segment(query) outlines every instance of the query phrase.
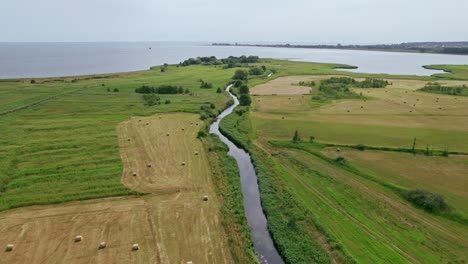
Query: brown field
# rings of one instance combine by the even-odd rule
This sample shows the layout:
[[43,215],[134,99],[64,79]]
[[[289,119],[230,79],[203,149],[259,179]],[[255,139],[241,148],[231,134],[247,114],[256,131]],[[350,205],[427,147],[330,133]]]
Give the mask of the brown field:
[[[455,155],[448,157],[427,156],[396,152],[374,151],[370,150],[362,151],[345,148],[341,148],[339,155],[344,157],[349,160],[355,165],[369,170],[380,177],[384,180],[408,188],[421,188],[442,194],[448,201],[451,204],[464,213],[468,215],[468,205],[466,201],[468,198],[468,178],[466,173],[468,172],[468,156],[464,155]],[[324,148],[323,153],[330,157],[334,158],[338,155],[335,148]]]
[[[189,261],[196,263],[231,263],[232,259],[219,215],[219,206],[211,179],[211,173],[206,154],[200,141],[196,139],[198,115],[177,113],[145,118],[134,118],[119,125],[121,152],[124,168],[122,182],[129,187],[150,194],[137,198],[119,198],[101,199],[57,205],[27,207],[0,213],[0,245],[15,244],[15,249],[11,252],[0,251],[0,263],[185,263]],[[101,241],[107,241],[107,248],[98,251],[98,246]],[[77,235],[83,235],[83,241],[75,243],[72,239]],[[140,244],[140,250],[132,252],[131,247],[135,243]],[[202,201],[203,195],[208,195],[209,201]]]
[[[468,131],[468,98],[412,91],[421,87],[427,82],[423,81],[388,79],[393,84],[384,89],[354,89],[357,93],[361,93],[370,99],[366,100],[342,100],[327,104],[319,108],[312,107],[310,98],[296,95],[282,96],[254,96],[253,105],[257,118],[276,119],[282,119],[274,112],[288,112],[288,120],[308,120],[348,124],[354,124],[388,126],[442,129],[464,131]],[[319,77],[296,76],[293,78],[283,77],[259,86],[267,87],[276,81],[281,79],[285,83],[295,83],[308,80],[318,80]],[[444,81],[440,83],[450,83],[455,82],[461,85],[461,81]],[[321,79],[328,78],[333,76],[320,76]],[[289,89],[287,85],[283,89]]]

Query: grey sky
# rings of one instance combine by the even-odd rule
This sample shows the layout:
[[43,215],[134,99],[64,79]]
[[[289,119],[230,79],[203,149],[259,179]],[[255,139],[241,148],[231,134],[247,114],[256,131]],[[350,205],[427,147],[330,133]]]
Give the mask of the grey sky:
[[1,0],[0,11],[0,41],[180,41],[243,41],[349,43],[372,43],[383,42],[388,43],[408,41],[445,41],[468,40],[468,0],[460,0],[297,0],[145,0]]

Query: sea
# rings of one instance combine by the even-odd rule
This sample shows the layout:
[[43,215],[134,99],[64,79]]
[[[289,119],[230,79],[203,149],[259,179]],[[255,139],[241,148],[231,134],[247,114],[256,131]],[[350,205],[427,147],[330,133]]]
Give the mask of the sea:
[[468,64],[468,56],[458,55],[410,53],[327,49],[282,48],[230,46],[213,46],[209,43],[197,42],[60,42],[23,43],[0,42],[0,79],[15,78],[52,77],[110,73],[144,70],[156,65],[169,64],[176,64],[190,57],[207,56],[214,56],[221,58],[230,56],[253,55],[264,58],[285,59],[295,61],[299,61],[348,64],[358,67],[354,72],[418,75],[429,75],[442,72],[424,69],[422,65],[437,64]]

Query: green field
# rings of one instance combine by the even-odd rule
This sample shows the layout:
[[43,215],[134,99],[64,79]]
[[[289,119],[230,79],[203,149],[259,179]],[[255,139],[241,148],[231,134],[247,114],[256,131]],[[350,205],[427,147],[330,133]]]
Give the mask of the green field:
[[[344,99],[313,102],[314,86],[310,95],[267,95],[255,96],[250,111],[241,115],[231,115],[222,122],[223,131],[251,153],[258,174],[262,201],[270,226],[272,234],[282,254],[293,263],[323,262],[394,263],[462,263],[466,261],[468,226],[466,211],[466,187],[467,156],[461,155],[446,157],[440,156],[443,151],[467,152],[468,138],[466,98],[416,92],[428,79],[409,79],[405,76],[385,76],[394,83],[387,88],[377,89],[354,89],[357,93],[362,92],[365,97],[361,99]],[[420,188],[443,196],[450,207],[449,211],[431,213],[422,209],[408,200],[406,193]],[[340,147],[326,147],[336,145],[362,145],[376,149],[362,151]],[[298,237],[320,243],[303,248],[295,241]],[[290,142],[296,129],[302,139],[300,143],[294,144]],[[417,154],[410,154],[415,137]],[[344,157],[343,164],[334,160],[339,157]],[[314,77],[304,76],[304,81]],[[264,84],[262,88],[263,95],[266,89]],[[272,92],[276,88],[272,81]],[[394,150],[385,152],[377,149]],[[315,142],[309,143],[311,136]],[[328,258],[320,258],[324,253]]]
[[[366,100],[356,99],[313,101],[314,87],[311,95],[274,96],[270,95],[252,96],[253,105],[249,108],[241,107],[247,112],[228,116],[220,126],[231,139],[251,152],[259,179],[262,203],[269,222],[269,229],[280,252],[288,263],[353,263],[405,263],[409,262],[430,263],[467,262],[466,192],[458,186],[466,186],[466,158],[461,157],[450,163],[449,168],[456,170],[450,179],[454,184],[438,186],[440,182],[428,180],[420,185],[418,177],[405,177],[407,169],[437,162],[443,165],[445,157],[405,158],[408,153],[393,152],[379,162],[388,160],[401,165],[398,170],[390,170],[394,167],[378,166],[349,150],[342,153],[350,163],[343,167],[333,161],[335,153],[321,143],[411,149],[415,137],[419,151],[428,148],[439,151],[468,152],[468,99],[413,91],[427,82],[468,79],[466,66],[442,66],[454,74],[432,77],[374,75],[349,73],[332,69],[346,65],[296,62],[264,59],[258,63],[275,74],[268,79],[265,74],[249,78],[247,83],[250,88],[284,76],[345,75],[356,78],[370,77],[391,79],[396,83],[385,89],[354,90],[363,93]],[[0,88],[0,211],[26,206],[115,196],[142,195],[126,188],[121,182],[123,168],[119,153],[117,124],[136,116],[147,116],[164,112],[189,112],[203,114],[201,107],[208,108],[213,104],[215,113],[221,111],[230,100],[226,93],[216,93],[217,88],[224,88],[238,68],[224,68],[220,65],[180,67],[172,64],[163,72],[159,66],[146,71],[106,75],[37,79],[1,80]],[[234,258],[241,262],[253,259],[252,246],[243,214],[239,183],[234,161],[226,156],[226,149],[218,142],[206,137],[203,142],[209,153],[217,190],[225,205],[222,210],[223,222],[230,237],[229,241]],[[408,190],[420,187],[444,195],[451,208],[451,212],[436,214],[426,212],[407,201],[395,189]],[[143,86],[175,85],[190,89],[191,94],[160,95],[162,104],[148,107],[134,89]],[[289,144],[296,129],[303,141],[299,144]],[[213,84],[213,89],[200,89],[200,79]],[[212,119],[206,119],[204,125],[205,131]],[[427,180],[439,175],[424,175]],[[317,143],[308,143],[310,135]]]

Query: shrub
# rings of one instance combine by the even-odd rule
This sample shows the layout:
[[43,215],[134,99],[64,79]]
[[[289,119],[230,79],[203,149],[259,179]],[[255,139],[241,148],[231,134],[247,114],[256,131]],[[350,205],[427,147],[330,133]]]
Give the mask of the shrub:
[[301,141],[298,130],[295,130],[292,140],[292,142],[296,144],[300,142]]
[[114,92],[119,92],[119,89],[118,88],[114,88],[113,91]]
[[232,79],[237,80],[246,80],[248,76],[248,73],[244,70],[236,70],[234,76],[233,75]]
[[368,147],[362,144],[359,144],[355,146],[355,148],[361,151],[363,151]]
[[241,80],[236,80],[233,85],[233,86],[237,88],[241,86],[243,83]]
[[35,84],[37,82],[33,79],[31,80],[30,81],[31,84]]
[[143,95],[144,105],[149,106],[159,105],[160,103],[160,97],[154,94],[145,94]]
[[341,156],[339,156],[335,159],[335,163],[336,162],[341,165],[345,165],[349,162],[346,160],[347,159]]
[[251,99],[249,95],[247,94],[241,94],[239,100],[240,105],[245,106],[249,106],[251,103]]
[[222,93],[222,90],[219,86],[216,91],[216,93]]
[[261,75],[265,72],[264,71],[262,68],[254,66],[255,67],[251,67],[249,70],[249,74],[252,75]]
[[148,94],[152,93],[159,94],[180,94],[187,93],[190,91],[186,88],[184,93],[184,89],[180,86],[167,85],[163,85],[156,87],[152,87],[145,85],[135,89],[135,92],[138,93]]
[[429,212],[440,212],[449,210],[449,207],[441,195],[434,193],[428,191],[422,190],[415,189],[417,190],[410,190],[405,193],[405,198],[412,203],[417,206]]
[[242,94],[249,94],[249,87],[246,85],[241,85],[239,89],[239,93]]
[[205,131],[201,130],[199,132],[198,130],[197,137],[198,138],[202,138],[207,136],[207,133]]
[[165,104],[171,104],[171,101],[168,99],[166,99],[165,102]]

